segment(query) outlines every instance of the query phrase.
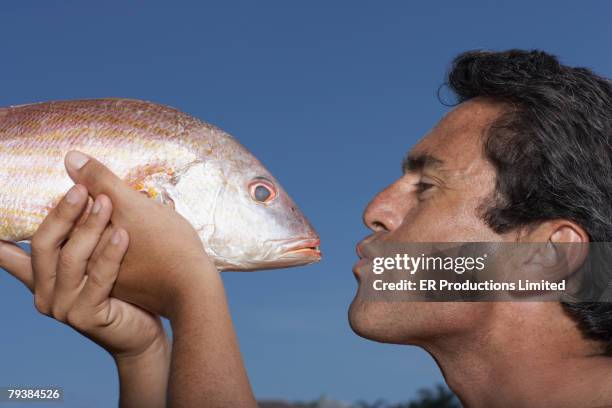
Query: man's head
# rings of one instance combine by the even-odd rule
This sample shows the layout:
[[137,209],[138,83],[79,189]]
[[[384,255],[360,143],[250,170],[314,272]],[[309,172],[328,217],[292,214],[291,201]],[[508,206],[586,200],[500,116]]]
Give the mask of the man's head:
[[[469,52],[459,55],[454,61],[448,76],[448,84],[461,102],[439,122],[409,153],[404,163],[402,176],[373,199],[364,213],[364,222],[375,233],[367,239],[400,242],[597,242],[612,241],[612,84],[584,68],[573,68],[561,65],[554,56],[538,51],[511,50],[504,52]],[[350,322],[355,331],[363,336],[382,341],[402,343],[419,343],[431,337],[471,330],[493,318],[496,307],[490,304],[451,303],[367,302],[358,296],[350,307]],[[606,342],[612,340],[612,308],[605,304],[583,304],[563,304],[581,328],[585,336]]]

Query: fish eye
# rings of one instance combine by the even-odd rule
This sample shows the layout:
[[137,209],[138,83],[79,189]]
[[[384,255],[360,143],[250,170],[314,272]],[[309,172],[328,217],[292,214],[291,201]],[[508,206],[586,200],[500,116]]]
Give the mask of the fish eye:
[[259,185],[255,187],[255,189],[254,193],[256,201],[264,202],[271,196],[271,192],[267,187],[262,185]]
[[268,180],[264,178],[256,178],[251,182],[249,186],[249,190],[251,198],[257,202],[264,203],[268,203],[272,201],[276,196],[276,191],[274,185]]

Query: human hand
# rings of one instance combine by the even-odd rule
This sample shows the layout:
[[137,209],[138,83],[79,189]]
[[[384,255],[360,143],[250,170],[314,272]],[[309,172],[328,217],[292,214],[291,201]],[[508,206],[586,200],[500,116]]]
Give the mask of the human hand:
[[[93,204],[88,205],[88,191],[82,186],[76,184],[48,215],[32,238],[32,257],[15,245],[4,242],[0,243],[0,266],[24,283],[35,294],[35,304],[38,311],[70,326],[95,342],[112,355],[119,369],[122,405],[133,406],[164,406],[169,363],[170,349],[160,318],[131,304],[109,296],[119,271],[120,264],[129,244],[129,236],[123,228],[109,226],[112,209],[112,204],[107,196],[99,195]],[[111,237],[103,243],[100,238],[104,235]]]
[[[190,223],[170,207],[166,207],[133,190],[98,161],[78,152],[70,152],[66,157],[66,167],[71,178],[78,184],[84,185],[93,197],[104,193],[113,203],[112,224],[126,229],[130,237],[129,249],[125,255],[113,294],[170,318],[173,334],[172,360],[168,385],[168,406],[257,407],[240,353],[221,278],[205,251],[200,238]],[[109,237],[104,233],[101,242]]]
[[[165,342],[166,337],[159,318],[131,304],[109,296],[118,274],[121,261],[128,247],[129,238],[126,231],[109,225],[112,205],[108,197],[101,194],[85,212],[88,201],[87,190],[82,186],[76,184],[48,215],[38,229],[31,242],[32,252],[31,257],[16,245],[5,242],[0,243],[0,266],[24,283],[35,294],[35,305],[38,311],[74,328],[100,345],[116,358],[141,354],[154,345],[159,346]],[[100,241],[102,235],[112,237],[104,242]],[[84,212],[89,213],[85,219],[80,219]]]
[[[214,265],[205,252],[200,237],[188,221],[170,207],[164,206],[134,190],[98,161],[79,152],[72,151],[66,157],[66,166],[68,173],[75,183],[84,185],[92,197],[103,194],[109,197],[113,204],[112,223],[127,230],[131,238],[129,248],[123,260],[117,282],[112,295],[143,307],[152,312],[171,317],[180,306],[180,300],[190,296],[198,296],[199,289],[206,286],[211,275],[218,275]],[[105,243],[110,239],[110,232],[104,232],[100,242]]]

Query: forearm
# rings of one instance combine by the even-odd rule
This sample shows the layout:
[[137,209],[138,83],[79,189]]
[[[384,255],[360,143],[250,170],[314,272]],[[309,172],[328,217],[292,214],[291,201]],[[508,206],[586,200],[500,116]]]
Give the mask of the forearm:
[[166,407],[171,348],[166,337],[156,342],[145,352],[137,356],[123,356],[114,358],[119,374],[120,397],[119,404],[120,408],[162,408]]
[[196,270],[192,273],[202,277],[197,285],[192,285],[183,293],[171,320],[174,339],[168,393],[169,407],[236,408],[246,408],[257,407],[242,359],[230,314],[221,277],[217,272]]

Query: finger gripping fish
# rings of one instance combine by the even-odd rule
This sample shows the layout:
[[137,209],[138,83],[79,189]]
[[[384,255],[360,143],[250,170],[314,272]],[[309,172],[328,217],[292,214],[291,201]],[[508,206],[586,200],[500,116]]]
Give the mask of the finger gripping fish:
[[220,129],[170,107],[143,101],[123,99],[94,99],[51,102],[0,108],[0,239],[11,241],[29,240],[47,214],[73,184],[65,170],[63,162],[65,154],[71,150],[79,150],[101,161],[133,188],[166,205],[171,206],[189,221],[197,231],[208,253],[220,270],[254,270],[302,265],[318,261],[320,257],[318,236],[307,220],[277,181],[250,152],[231,136]]

